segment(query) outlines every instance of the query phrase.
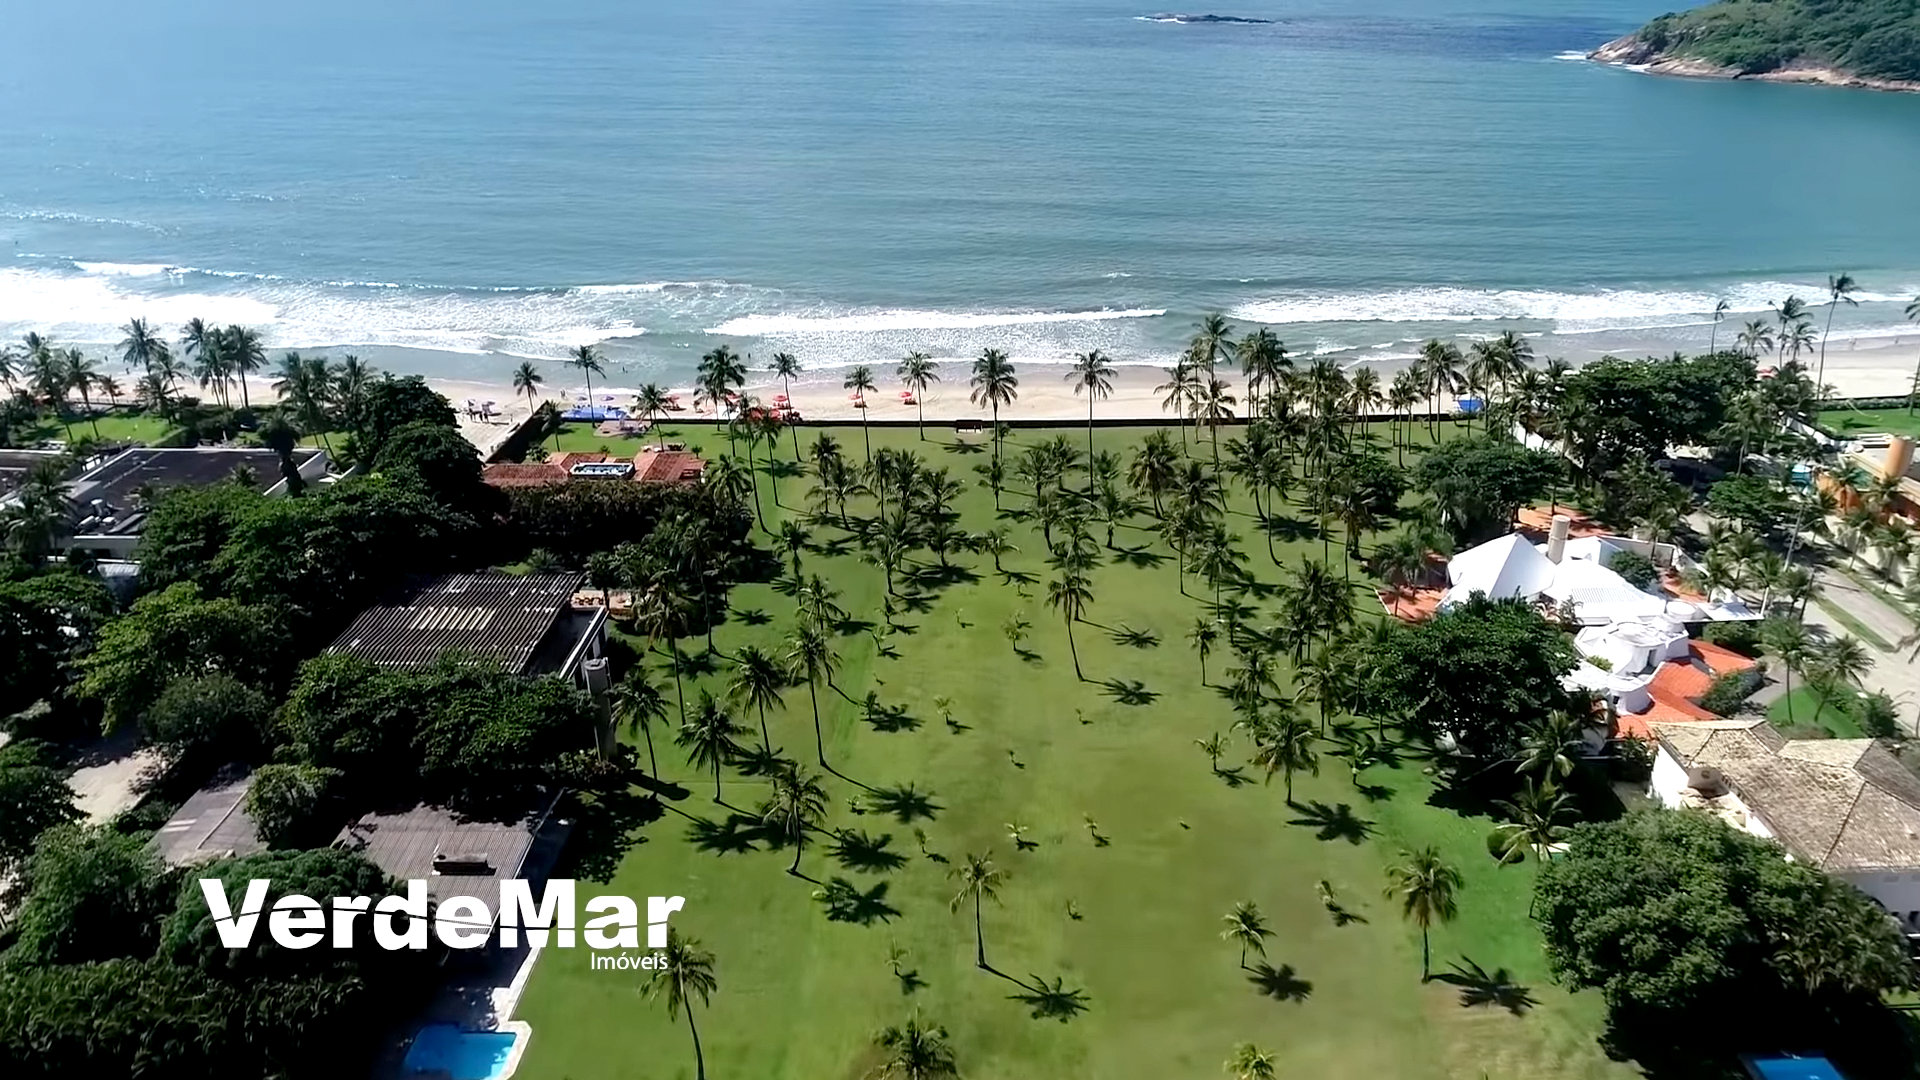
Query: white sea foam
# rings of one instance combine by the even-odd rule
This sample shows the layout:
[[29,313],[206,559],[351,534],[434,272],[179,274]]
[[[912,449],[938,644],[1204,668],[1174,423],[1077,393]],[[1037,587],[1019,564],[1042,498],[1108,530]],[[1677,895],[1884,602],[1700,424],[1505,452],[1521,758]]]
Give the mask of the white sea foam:
[[1102,309],[1076,312],[948,312],[917,310],[894,310],[832,315],[755,314],[738,316],[706,330],[710,334],[736,336],[877,333],[924,330],[943,331],[1065,323],[1095,322],[1164,316],[1165,309]]
[[1587,53],[1578,51],[1565,51],[1555,54],[1554,59],[1564,61],[1586,61],[1588,57]]
[[[1347,294],[1297,293],[1237,305],[1228,313],[1236,319],[1271,324],[1371,322],[1462,323],[1522,320],[1552,323],[1559,332],[1685,326],[1710,321],[1715,302],[1725,299],[1734,315],[1770,311],[1774,303],[1794,294],[1815,305],[1828,296],[1824,283],[1766,281],[1739,284],[1723,291],[1612,289],[1578,292],[1535,290],[1482,290],[1451,287],[1429,287]],[[1901,301],[1910,294],[1904,291],[1887,293],[1856,293],[1854,299],[1864,303]]]
[[142,263],[90,262],[76,261],[73,265],[80,270],[88,274],[112,277],[146,277],[164,274],[174,269],[167,264]]

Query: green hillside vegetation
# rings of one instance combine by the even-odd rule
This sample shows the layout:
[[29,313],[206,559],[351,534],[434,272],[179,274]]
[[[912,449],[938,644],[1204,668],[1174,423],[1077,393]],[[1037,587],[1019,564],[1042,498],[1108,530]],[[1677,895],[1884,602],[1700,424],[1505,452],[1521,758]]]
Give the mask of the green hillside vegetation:
[[1770,72],[1800,61],[1829,66],[1864,77],[1898,80],[1920,80],[1920,0],[1723,0],[1688,12],[1662,15],[1643,28],[1636,37],[1657,52],[1672,56],[1696,58],[1752,75]]

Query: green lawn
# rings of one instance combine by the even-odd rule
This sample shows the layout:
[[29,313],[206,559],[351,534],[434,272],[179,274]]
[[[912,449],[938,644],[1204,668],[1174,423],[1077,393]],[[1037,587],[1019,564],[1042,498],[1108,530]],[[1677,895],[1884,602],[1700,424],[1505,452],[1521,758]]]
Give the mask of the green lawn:
[[35,422],[16,429],[15,440],[24,446],[43,441],[66,441],[70,430],[74,438],[94,437],[104,442],[150,444],[156,443],[174,429],[174,425],[161,418],[144,414],[115,412],[92,420],[71,418],[64,424],[58,419],[46,415]]
[[1805,685],[1796,685],[1791,693],[1774,701],[1768,708],[1767,719],[1777,726],[1799,728],[1823,728],[1837,738],[1861,738],[1864,734],[1853,716],[1842,706],[1846,703],[1837,698],[1823,707],[1814,691]]
[[[984,914],[989,961],[1013,976],[1063,977],[1089,994],[1090,1009],[1068,1024],[1030,1019],[1005,982],[975,969],[971,918],[949,912],[947,867],[921,855],[911,827],[848,809],[855,786],[830,776],[834,825],[888,833],[908,864],[885,878],[843,871],[809,847],[802,870],[888,883],[898,918],[866,927],[827,922],[782,853],[706,854],[689,843],[687,820],[675,812],[646,827],[606,890],[631,895],[684,894],[688,906],[674,924],[714,953],[719,990],[696,1016],[715,1080],[859,1080],[875,1066],[871,1035],[915,1013],[949,1028],[962,1073],[972,1080],[1144,1080],[1215,1076],[1235,1044],[1251,1040],[1278,1053],[1281,1077],[1590,1079],[1635,1075],[1596,1046],[1603,1008],[1594,994],[1572,997],[1551,985],[1528,910],[1533,864],[1498,869],[1484,849],[1491,822],[1427,805],[1430,783],[1416,764],[1366,775],[1387,797],[1364,798],[1337,758],[1297,782],[1298,809],[1285,804],[1279,781],[1233,788],[1212,775],[1195,740],[1230,728],[1228,704],[1199,684],[1199,662],[1183,638],[1201,607],[1179,593],[1172,561],[1148,568],[1112,563],[1096,573],[1097,598],[1076,634],[1089,683],[1075,680],[1062,623],[1047,609],[1038,530],[1010,522],[1022,551],[1005,562],[1042,578],[1024,589],[1001,582],[987,558],[958,557],[981,577],[940,592],[926,610],[906,612],[887,659],[865,632],[839,638],[839,686],[855,699],[873,690],[922,724],[886,734],[864,725],[854,704],[829,690],[821,696],[830,760],[847,775],[877,786],[913,782],[943,809],[924,827],[927,850],[953,861],[988,850],[1010,879]],[[688,1029],[639,993],[641,974],[589,971],[589,950],[548,950],[517,1011],[535,1032],[517,1076],[526,1080],[665,1080],[695,1075]],[[1419,982],[1420,937],[1381,896],[1385,868],[1404,847],[1437,844],[1466,877],[1458,921],[1433,933],[1436,972],[1463,956],[1526,985],[1534,1003],[1520,1012],[1462,1004],[1458,987]],[[1239,900],[1254,900],[1270,919],[1269,960],[1304,981],[1300,1001],[1261,997],[1237,968],[1237,950],[1219,938],[1222,916]],[[792,624],[793,601],[767,584],[736,589],[733,619],[715,633],[723,654],[750,642],[771,648]],[[986,455],[953,452],[950,428],[920,443],[912,430],[873,430],[873,445],[907,448],[968,482],[962,527],[988,528],[995,511],[970,469]],[[826,575],[854,616],[880,622],[881,572],[847,553],[807,552],[806,572]],[[811,718],[803,686],[768,721],[789,755],[813,763]],[[717,818],[712,784],[657,735],[664,772],[693,790],[680,812]],[[1262,582],[1279,581],[1242,498],[1231,519]],[[1017,659],[999,629],[1016,612],[1031,620],[1033,662]],[[1336,927],[1315,892],[1323,879],[1365,921]],[[1109,678],[1145,684],[1151,704],[1121,705],[1100,685]],[[928,985],[903,997],[888,965],[890,946]],[[692,425],[668,434],[713,452],[725,437]],[[763,788],[727,775],[727,800],[753,807]],[[1100,430],[1097,443],[1125,452],[1147,429]],[[1108,635],[1121,627],[1157,633],[1157,647],[1122,646]],[[1322,550],[1317,538],[1280,545],[1285,564]],[[1127,526],[1119,545],[1163,551],[1150,532]],[[832,431],[851,458],[864,453],[858,427]],[[1016,853],[1007,824],[1025,825],[1038,850]],[[810,481],[781,482],[780,501],[800,506]],[[591,430],[573,429],[561,445],[597,450]],[[1022,430],[1009,439],[1009,453],[1053,433]],[[934,705],[944,695],[963,730],[949,731]],[[1223,766],[1245,761],[1250,747],[1237,738]],[[1208,663],[1215,680],[1230,661],[1221,650]],[[839,529],[815,528],[814,543],[839,539]],[[1380,609],[1362,593],[1363,618]],[[1095,846],[1088,819],[1110,843]]]
[[1884,433],[1920,436],[1920,410],[1910,414],[1906,408],[1857,409],[1845,406],[1837,406],[1823,410],[1819,415],[1820,425],[1838,436],[1845,437],[1867,433]]

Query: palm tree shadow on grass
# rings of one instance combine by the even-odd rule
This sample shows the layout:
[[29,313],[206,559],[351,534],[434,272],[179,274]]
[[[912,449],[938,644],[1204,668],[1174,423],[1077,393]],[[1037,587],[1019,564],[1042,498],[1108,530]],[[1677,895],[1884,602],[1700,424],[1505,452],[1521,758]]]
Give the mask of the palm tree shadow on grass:
[[1216,767],[1212,770],[1214,775],[1230,788],[1237,788],[1248,785],[1252,782],[1245,774],[1245,766],[1236,766],[1231,768],[1224,769]]
[[800,463],[785,459],[776,458],[771,462],[760,466],[762,472],[777,479],[792,479],[804,475],[804,470]]
[[1123,564],[1138,569],[1155,569],[1171,558],[1167,554],[1154,552],[1145,547],[1139,548],[1121,548],[1113,553],[1110,560],[1115,564]]
[[917,588],[935,592],[958,584],[976,584],[980,579],[979,574],[971,568],[957,564],[941,565],[937,563],[917,568],[908,573],[907,580]]
[[1037,1020],[1050,1019],[1066,1024],[1088,1009],[1090,1003],[1084,990],[1065,986],[1064,977],[1057,977],[1051,984],[1035,974],[1031,985],[1014,980],[1024,991],[1010,995],[1008,999],[1018,1001],[1029,1008],[1031,1018]]
[[1039,580],[1038,575],[1030,572],[1010,569],[1002,569],[996,572],[1003,586],[1010,587],[1035,584]]
[[1508,970],[1501,967],[1490,973],[1471,959],[1463,957],[1460,961],[1450,965],[1448,971],[1433,976],[1433,980],[1460,987],[1460,1003],[1462,1007],[1493,1006],[1505,1009],[1515,1016],[1522,1015],[1538,1003],[1527,987],[1516,982]]
[[1316,799],[1296,807],[1301,811],[1301,817],[1290,820],[1289,824],[1317,829],[1316,839],[1323,841],[1345,840],[1355,846],[1370,837],[1375,822],[1357,817],[1348,803],[1329,805]]
[[609,881],[631,849],[647,840],[638,830],[663,816],[663,804],[659,799],[630,792],[605,792],[581,800],[577,809],[565,856],[572,877],[599,882]]
[[1101,683],[1103,693],[1120,704],[1131,706],[1144,706],[1153,704],[1161,694],[1147,688],[1144,683],[1138,680],[1126,681],[1114,677]]
[[850,871],[870,873],[881,873],[899,869],[907,863],[906,856],[890,849],[892,834],[884,833],[877,836],[853,829],[844,828],[834,832],[835,840],[826,853],[842,867]]
[[1248,979],[1262,995],[1268,996],[1280,1001],[1303,1003],[1310,997],[1313,988],[1311,982],[1299,978],[1290,964],[1276,968],[1263,960],[1249,967]]
[[835,876],[815,890],[812,895],[823,905],[828,921],[870,926],[875,922],[888,922],[901,915],[900,911],[886,902],[889,885],[883,881],[864,891],[844,877]]
[[868,795],[867,806],[873,812],[893,817],[899,824],[908,825],[919,819],[933,821],[944,808],[932,800],[931,792],[919,792],[912,783],[895,787],[875,789]]
[[731,813],[720,821],[697,817],[693,818],[688,830],[688,839],[697,850],[716,855],[741,854],[762,850],[762,844],[770,849],[776,846],[773,833],[762,819],[738,813]]
[[1321,540],[1322,531],[1316,522],[1297,518],[1287,515],[1269,515],[1264,524],[1264,530],[1276,540],[1291,543]]
[[985,444],[957,440],[941,443],[942,448],[945,452],[958,455],[977,455],[985,453],[987,449]]
[[838,558],[845,557],[850,554],[853,548],[853,538],[849,536],[842,536],[818,543],[814,549],[821,558]]
[[1141,649],[1157,648],[1160,643],[1160,636],[1152,630],[1137,630],[1122,623],[1111,631],[1110,638],[1115,645]]

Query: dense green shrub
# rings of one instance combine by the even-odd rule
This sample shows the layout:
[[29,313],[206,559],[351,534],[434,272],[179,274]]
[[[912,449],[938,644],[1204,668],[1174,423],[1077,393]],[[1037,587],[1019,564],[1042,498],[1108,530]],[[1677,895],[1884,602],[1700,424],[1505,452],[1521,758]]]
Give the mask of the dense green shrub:
[[1613,557],[1607,566],[1635,587],[1644,589],[1659,580],[1659,570],[1650,559],[1633,551],[1619,551]]
[[1795,63],[1835,67],[1867,77],[1902,80],[1920,80],[1920,7],[1911,0],[1724,0],[1689,12],[1662,16],[1647,24],[1637,36],[1655,50],[1679,56],[1696,58],[1746,74],[1767,73]]

